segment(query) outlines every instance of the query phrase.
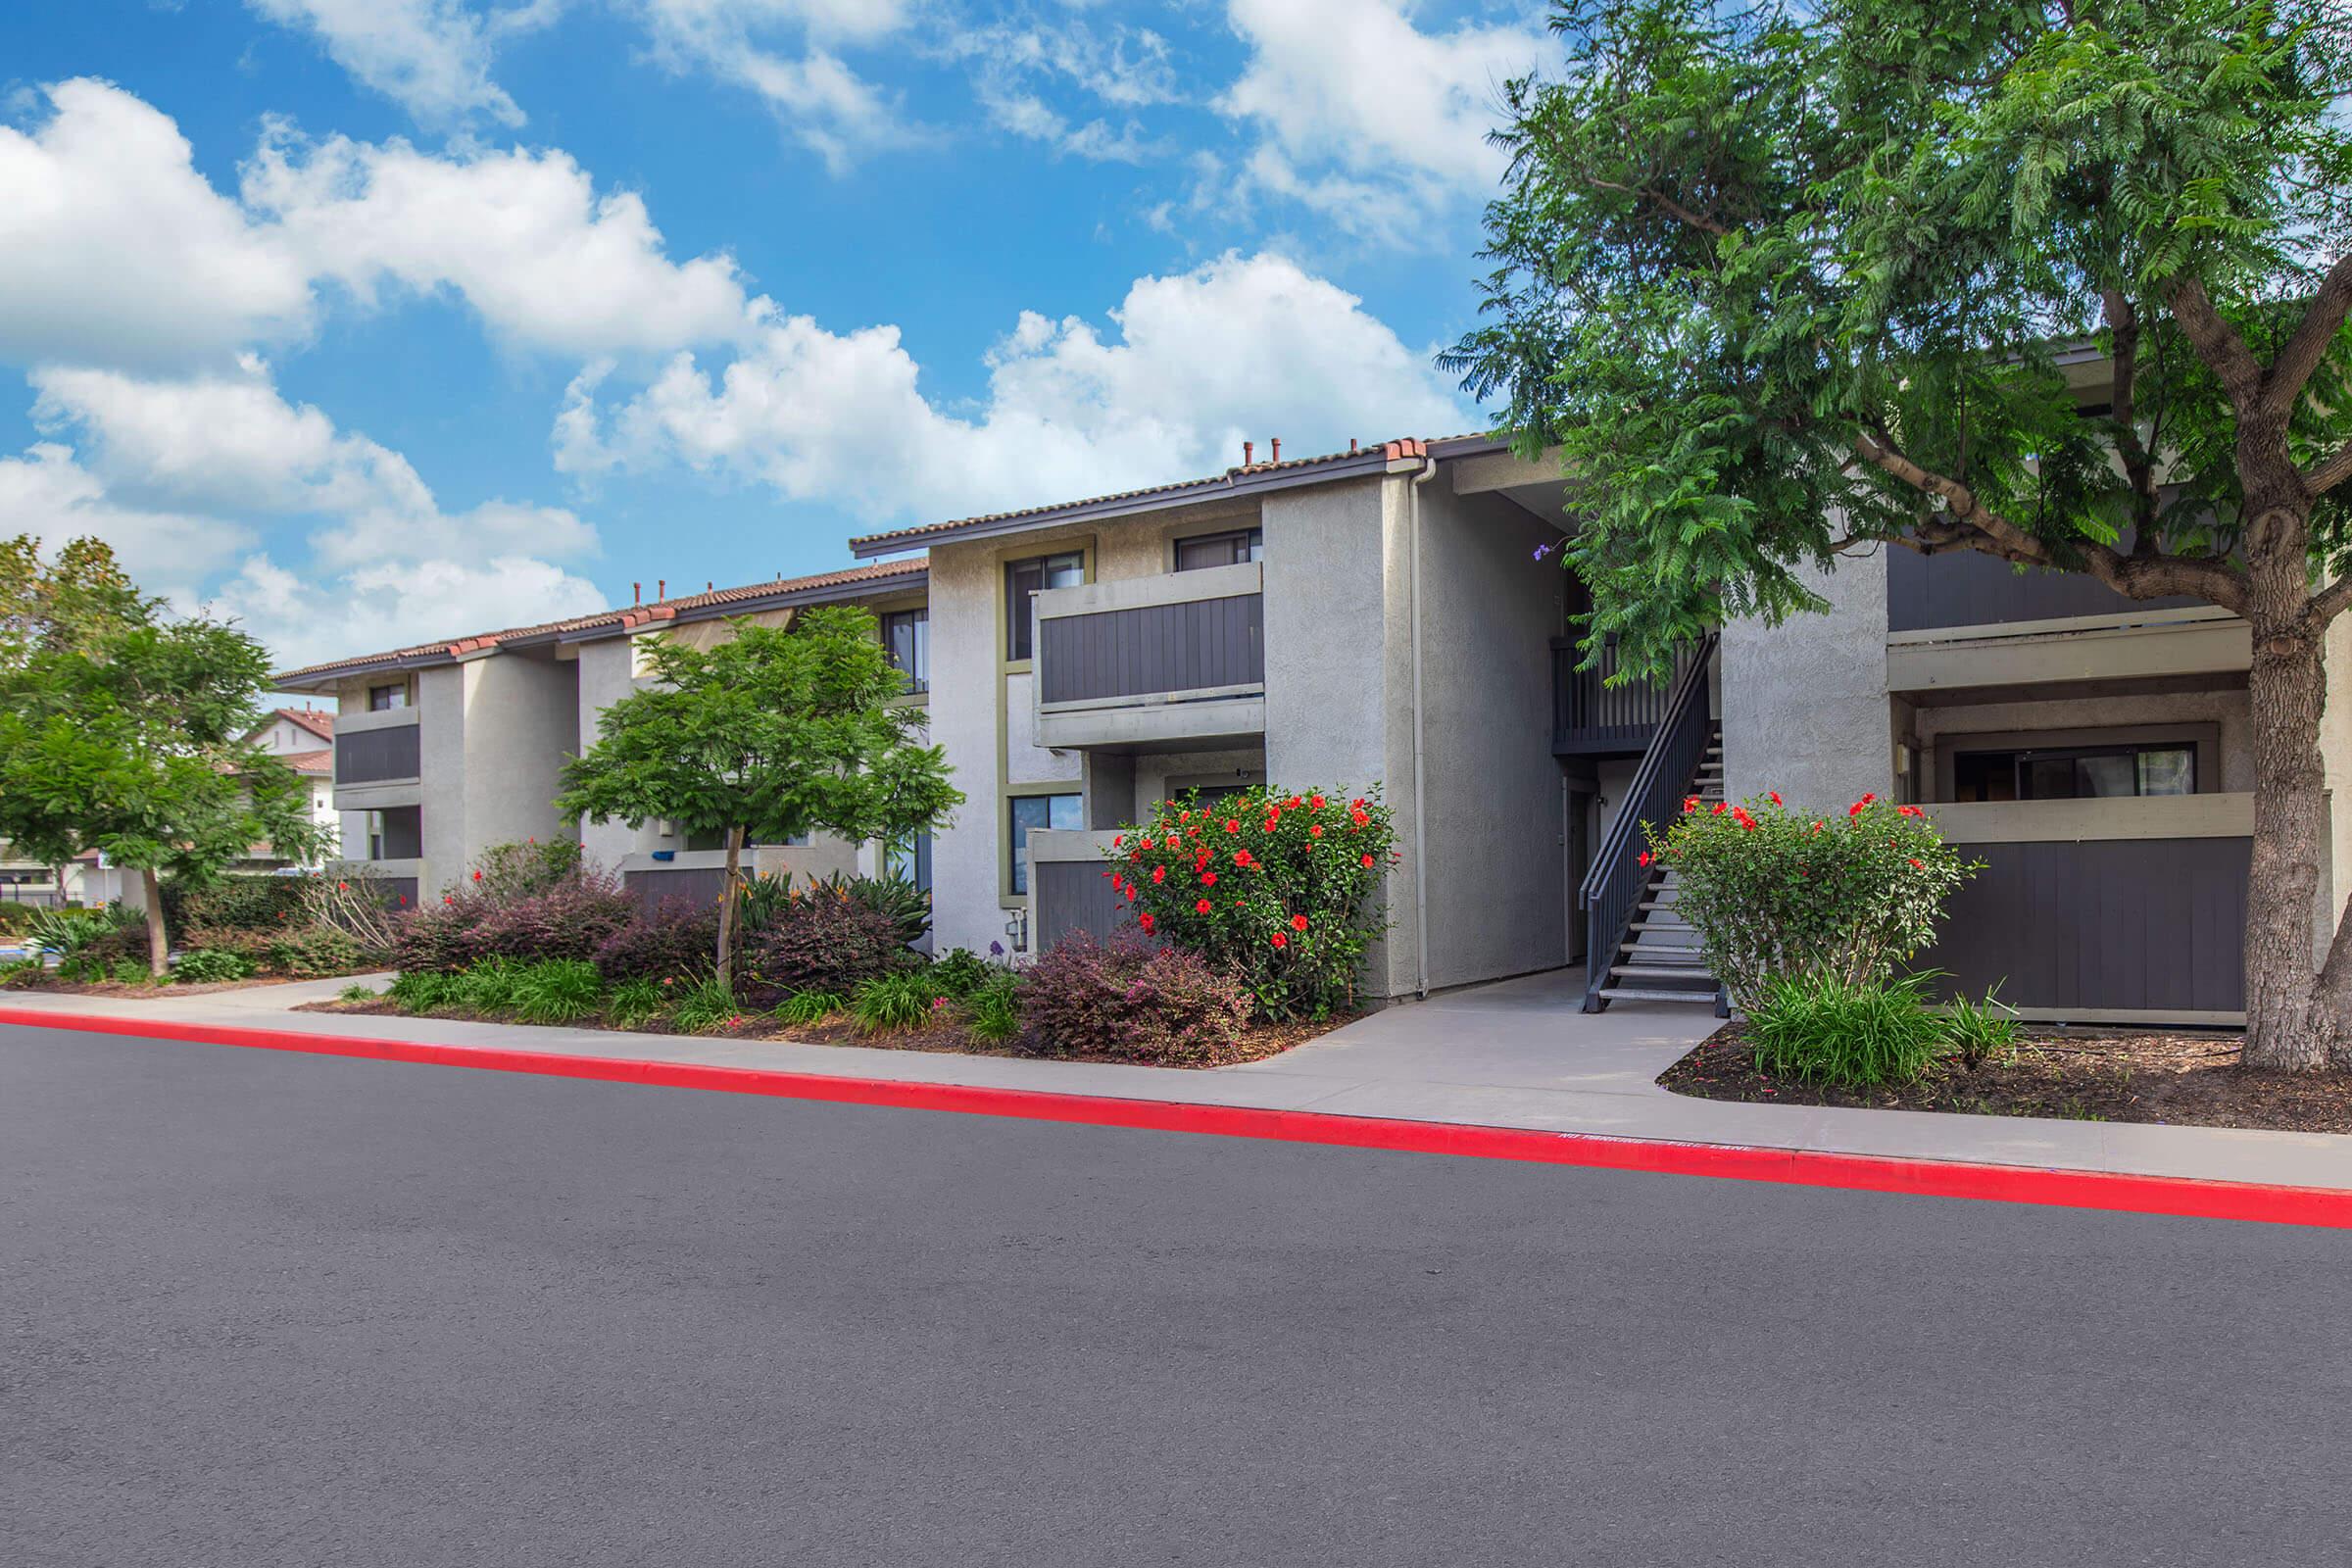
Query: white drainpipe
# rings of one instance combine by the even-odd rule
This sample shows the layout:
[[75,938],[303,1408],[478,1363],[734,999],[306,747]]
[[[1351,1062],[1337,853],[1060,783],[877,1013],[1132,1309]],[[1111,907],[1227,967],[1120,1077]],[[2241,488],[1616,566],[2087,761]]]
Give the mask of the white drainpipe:
[[1416,997],[1425,999],[1428,991],[1429,959],[1424,722],[1423,717],[1423,606],[1420,594],[1421,535],[1421,488],[1439,472],[1436,459],[1425,459],[1425,466],[1410,483],[1408,582],[1410,586],[1413,739],[1413,816],[1416,922]]

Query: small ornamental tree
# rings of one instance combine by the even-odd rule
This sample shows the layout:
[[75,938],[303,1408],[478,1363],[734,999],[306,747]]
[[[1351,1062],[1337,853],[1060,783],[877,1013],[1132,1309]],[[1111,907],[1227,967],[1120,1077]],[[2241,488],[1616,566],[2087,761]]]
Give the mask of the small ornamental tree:
[[1134,908],[1140,929],[1227,967],[1248,985],[1258,1016],[1274,1019],[1322,1014],[1350,1005],[1362,954],[1387,923],[1370,902],[1396,853],[1393,819],[1377,786],[1347,801],[1320,790],[1286,792],[1254,787],[1203,803],[1195,791],[1160,805],[1149,821],[1115,836],[1103,874]]
[[780,628],[737,620],[730,639],[707,650],[660,636],[644,644],[659,684],[625,695],[603,712],[601,739],[567,765],[558,809],[636,825],[666,817],[688,833],[723,835],[727,893],[721,903],[713,964],[720,987],[732,987],[736,892],[747,834],[771,843],[822,830],[855,841],[894,842],[939,825],[964,797],[952,786],[942,749],[919,744],[925,712],[901,701],[906,677],[888,659],[871,612],[853,607],[819,607]]
[[188,890],[209,887],[259,843],[298,864],[319,858],[330,833],[312,816],[308,784],[278,759],[243,741],[257,726],[270,662],[260,643],[236,627],[202,615],[180,617],[135,588],[98,540],[73,540],[46,564],[26,536],[0,545],[0,836],[23,855],[55,864],[94,851],[142,877],[150,972],[168,971],[170,943],[161,879],[166,873]]
[[1659,858],[1681,876],[1677,909],[1699,934],[1709,965],[1737,1005],[1752,1007],[1775,979],[1832,980],[1850,987],[1888,977],[1897,961],[1930,945],[1945,900],[1983,864],[1961,859],[1919,807],[1894,806],[1868,794],[1841,813],[1821,814],[1788,810],[1777,795],[1704,811],[1694,796],[1663,832],[1644,822],[1651,848],[1641,857],[1644,866]]

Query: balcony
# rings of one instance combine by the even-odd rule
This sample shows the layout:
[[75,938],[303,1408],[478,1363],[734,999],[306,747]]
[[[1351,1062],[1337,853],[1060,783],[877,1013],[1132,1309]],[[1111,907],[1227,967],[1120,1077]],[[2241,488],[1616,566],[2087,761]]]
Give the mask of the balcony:
[[420,798],[420,732],[416,709],[340,714],[334,744],[334,805],[340,810],[382,809],[416,806]]
[[1643,753],[1656,730],[1674,684],[1688,667],[1692,655],[1687,652],[1678,658],[1674,670],[1664,679],[1608,684],[1620,667],[1615,643],[1604,644],[1591,668],[1579,668],[1580,655],[1574,638],[1554,638],[1551,643],[1553,702],[1552,749],[1555,756],[1624,756]]
[[1043,592],[1035,595],[1035,740],[1042,747],[1134,753],[1202,750],[1257,742],[1264,732],[1263,575],[1257,562],[1161,575],[1119,579]]

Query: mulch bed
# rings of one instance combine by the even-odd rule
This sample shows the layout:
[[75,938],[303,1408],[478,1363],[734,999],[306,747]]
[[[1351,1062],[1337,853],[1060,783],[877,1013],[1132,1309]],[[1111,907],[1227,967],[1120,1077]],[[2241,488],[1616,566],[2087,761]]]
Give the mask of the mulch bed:
[[1776,1078],[1756,1070],[1743,1023],[1728,1024],[1659,1075],[1662,1088],[1699,1098],[1745,1102],[2352,1134],[2352,1073],[2289,1074],[2241,1067],[2242,1034],[2057,1029],[2024,1030],[2014,1056],[1970,1070],[1954,1062],[1937,1067],[1914,1085],[1875,1090],[1846,1090]]
[[[945,1021],[917,1029],[865,1033],[852,1020],[838,1015],[812,1025],[787,1025],[770,1016],[753,1013],[734,1026],[698,1032],[697,1038],[863,1047],[936,1054],[955,1054],[1073,1061],[1151,1065],[1189,1069],[1238,1064],[1269,1058],[1349,1022],[1354,1014],[1318,1021],[1250,1025],[1237,1053],[1216,1062],[1136,1062],[1129,1058],[1096,1052],[1047,1056],[974,1039],[959,1023]],[[385,999],[364,1002],[327,1001],[304,1004],[291,1010],[402,1017],[421,1016],[530,1027],[510,1016],[453,1009],[416,1015]],[[625,1029],[591,1015],[560,1026],[564,1028],[667,1035],[688,1034],[656,1017]]]

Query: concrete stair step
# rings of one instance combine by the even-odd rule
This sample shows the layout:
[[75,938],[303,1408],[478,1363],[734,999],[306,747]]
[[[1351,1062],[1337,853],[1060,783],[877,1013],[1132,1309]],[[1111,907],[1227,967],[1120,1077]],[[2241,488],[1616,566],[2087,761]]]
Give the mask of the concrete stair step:
[[1697,965],[1637,963],[1612,965],[1609,970],[1610,976],[1639,981],[1681,981],[1690,980],[1702,982],[1710,996],[1715,988],[1714,978]]
[[1676,990],[1640,987],[1603,987],[1598,994],[1604,999],[1611,1001],[1654,1001],[1712,1004],[1716,999],[1713,990]]

